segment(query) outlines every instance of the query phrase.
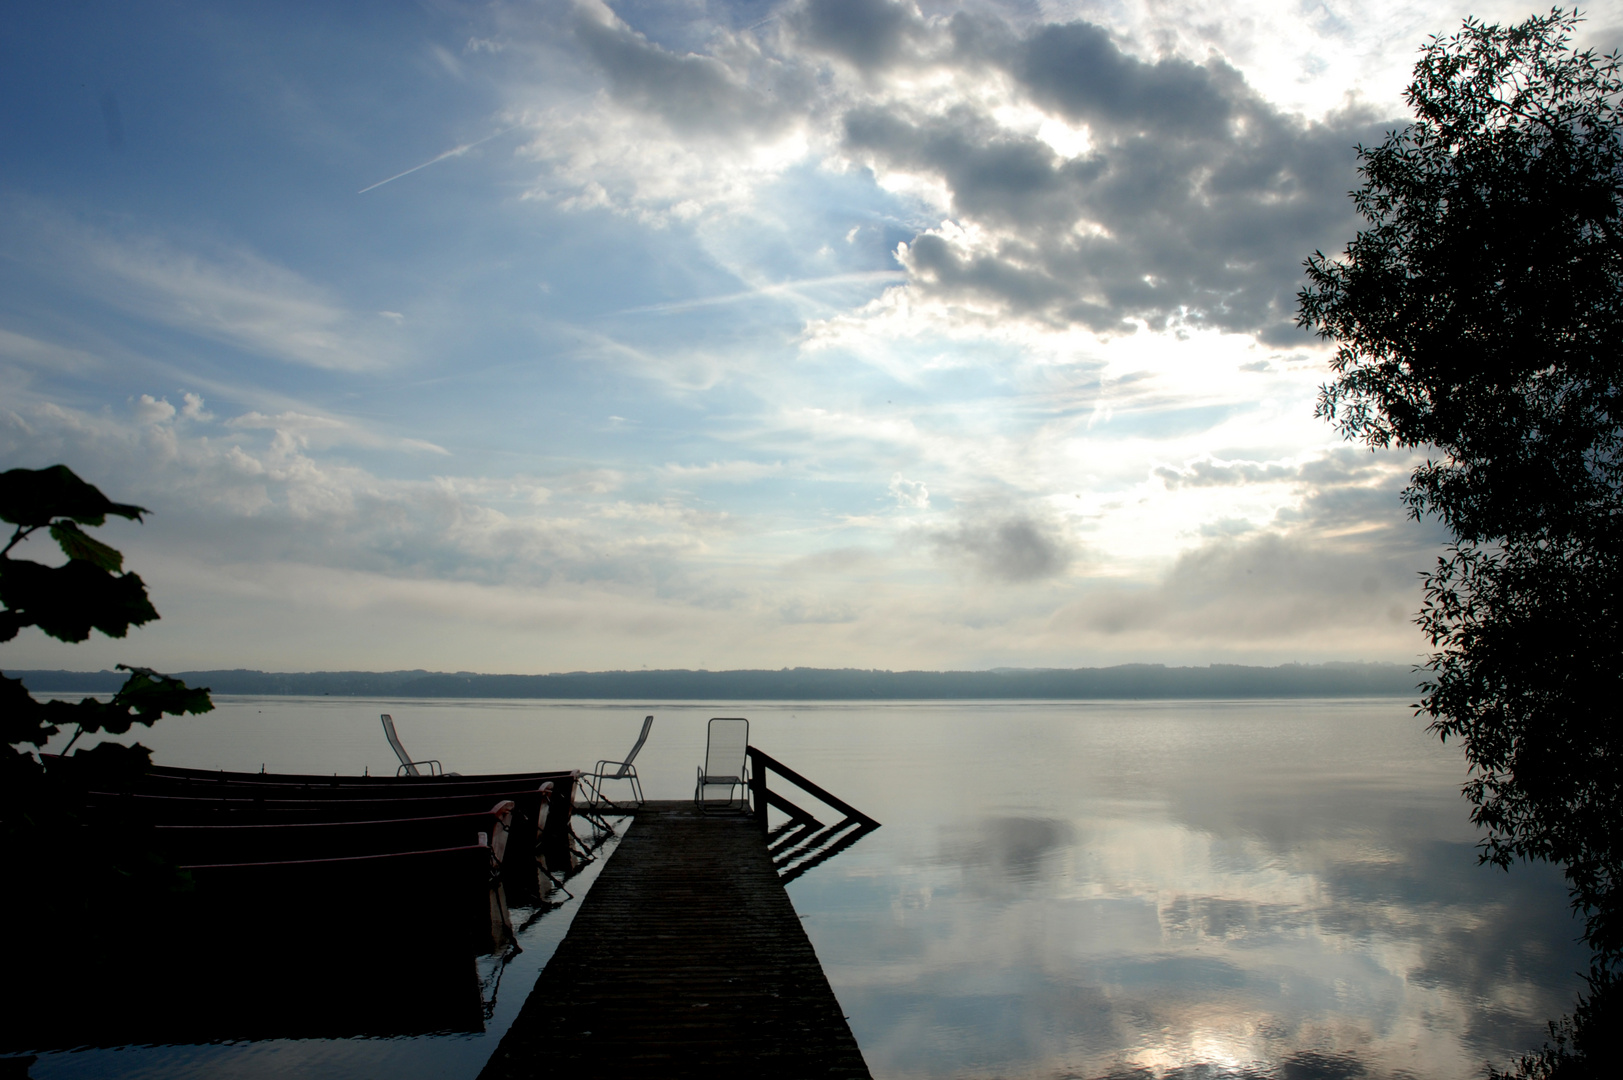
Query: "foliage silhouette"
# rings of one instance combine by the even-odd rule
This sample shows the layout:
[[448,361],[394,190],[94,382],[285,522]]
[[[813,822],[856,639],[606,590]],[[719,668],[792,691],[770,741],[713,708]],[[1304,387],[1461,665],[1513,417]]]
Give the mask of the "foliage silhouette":
[[[1428,451],[1402,496],[1413,517],[1437,517],[1455,542],[1425,579],[1425,600],[1417,620],[1434,647],[1419,709],[1443,739],[1460,738],[1472,771],[1464,791],[1485,834],[1481,858],[1505,868],[1519,858],[1560,863],[1594,955],[1590,998],[1577,1013],[1578,1025],[1610,1005],[1623,952],[1623,902],[1616,887],[1623,864],[1623,730],[1617,725],[1623,572],[1623,392],[1617,359],[1623,329],[1623,128],[1619,55],[1575,50],[1570,43],[1580,16],[1554,9],[1509,28],[1468,19],[1459,33],[1427,42],[1405,97],[1417,120],[1376,147],[1358,147],[1363,185],[1351,195],[1368,224],[1336,259],[1317,252],[1306,262],[1309,285],[1299,293],[1299,322],[1337,343],[1333,381],[1322,388],[1317,411],[1354,441]],[[1522,1063],[1528,1075],[1581,1072],[1594,1034],[1552,1029],[1567,1040]]]
[[[0,815],[11,886],[4,893],[12,920],[115,899],[138,904],[187,885],[185,877],[152,855],[139,830],[128,823],[87,820],[73,791],[88,778],[117,783],[144,772],[151,760],[147,747],[106,742],[76,751],[48,770],[38,751],[65,726],[76,728],[65,751],[84,733],[126,734],[135,723],[150,726],[163,716],[207,712],[213,708],[207,689],[192,688],[167,675],[119,664],[130,676],[110,700],[36,701],[21,680],[0,676],[0,732],[7,746],[0,754]],[[62,464],[43,470],[14,469],[0,474],[0,517],[15,528],[0,557],[0,641],[10,641],[27,625],[65,642],[84,642],[94,629],[114,638],[159,617],[138,574],[123,571],[122,554],[83,531],[103,524],[110,514],[140,522],[145,508],[112,502]],[[11,557],[18,544],[43,529],[55,540],[68,561],[57,567]]]

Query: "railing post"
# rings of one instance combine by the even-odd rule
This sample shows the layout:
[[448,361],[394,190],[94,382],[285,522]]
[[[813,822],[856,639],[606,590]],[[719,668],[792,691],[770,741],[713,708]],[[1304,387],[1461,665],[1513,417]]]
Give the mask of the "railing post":
[[751,768],[749,783],[754,815],[760,830],[765,834],[768,830],[768,818],[766,766],[763,759],[764,755],[752,745],[747,750]]

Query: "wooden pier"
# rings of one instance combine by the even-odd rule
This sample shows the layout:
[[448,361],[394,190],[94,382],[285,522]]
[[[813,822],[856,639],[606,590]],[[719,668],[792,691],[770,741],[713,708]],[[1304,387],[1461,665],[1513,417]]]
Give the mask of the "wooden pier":
[[868,1078],[869,1071],[770,857],[760,822],[748,815],[698,814],[691,803],[647,803],[588,892],[567,934],[484,1071],[480,1080],[514,1080],[555,1076],[678,1077]]

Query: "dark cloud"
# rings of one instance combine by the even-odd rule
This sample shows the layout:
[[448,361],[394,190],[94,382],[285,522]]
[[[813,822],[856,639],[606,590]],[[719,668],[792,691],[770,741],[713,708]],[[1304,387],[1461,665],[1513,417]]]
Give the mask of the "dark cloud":
[[996,581],[1022,583],[1053,577],[1064,571],[1076,557],[1072,544],[1051,525],[1027,516],[1012,516],[998,520],[960,523],[955,529],[930,531],[925,536],[937,553],[950,559],[966,561],[980,574]]
[[781,122],[786,106],[785,95],[766,95],[754,88],[730,66],[713,57],[691,53],[679,54],[666,50],[625,25],[600,21],[583,10],[575,20],[574,33],[606,75],[612,96],[626,106],[660,116],[676,131],[684,134],[731,135],[771,129]]
[[[880,173],[902,172],[935,179],[949,195],[953,225],[919,232],[898,252],[918,293],[990,318],[1021,318],[1104,333],[1129,331],[1141,321],[1153,327],[1200,326],[1254,335],[1270,345],[1300,345],[1305,336],[1293,323],[1304,258],[1315,249],[1336,250],[1359,224],[1346,193],[1356,184],[1354,145],[1379,140],[1388,124],[1354,107],[1313,122],[1275,109],[1223,59],[1138,58],[1095,23],[1014,22],[988,12],[934,19],[893,0],[807,0],[786,10],[777,32],[762,41],[723,33],[707,53],[670,50],[618,22],[580,14],[575,32],[604,73],[617,102],[663,118],[677,134],[745,138],[801,120],[835,135],[845,156]],[[1009,127],[996,107],[1002,91],[1088,134],[1085,152],[1068,157],[1030,130]],[[950,90],[921,90],[942,81]]]
[[1345,192],[1354,184],[1354,144],[1378,138],[1383,126],[1356,110],[1314,123],[1280,113],[1254,92],[1234,68],[1216,59],[1200,64],[1176,58],[1145,62],[1124,52],[1101,27],[1083,22],[1041,26],[1022,36],[1000,21],[960,15],[951,22],[952,50],[937,62],[964,69],[995,68],[1014,80],[1040,108],[1088,131],[1093,144],[1083,157],[1067,160],[1032,135],[1013,132],[967,106],[942,114],[885,104],[853,108],[844,117],[847,150],[878,169],[925,173],[939,178],[951,193],[955,218],[987,228],[991,239],[968,249],[934,233],[917,237],[903,256],[922,289],[945,300],[1102,331],[1119,330],[1136,318],[1155,326],[1186,323],[1257,334],[1271,344],[1298,344],[1293,305],[1306,253],[1339,245],[1357,225]]
[[[1356,225],[1345,193],[1353,181],[1353,144],[1376,133],[1365,117],[1350,117],[1340,124],[1305,124],[1280,116],[1258,101],[1247,101],[1242,123],[1226,121],[1214,129],[1191,132],[1181,121],[1162,130],[1093,128],[1094,144],[1085,156],[1067,161],[1033,137],[998,130],[994,120],[962,110],[933,118],[857,111],[846,118],[847,149],[874,167],[936,175],[950,190],[957,219],[985,227],[989,238],[970,250],[934,233],[919,236],[903,257],[927,293],[1012,314],[1108,331],[1136,318],[1158,327],[1186,323],[1261,334],[1269,343],[1295,343],[1294,305],[1305,254],[1349,238]],[[1197,112],[1207,97],[1199,94],[1188,103]]]
[[1187,464],[1181,469],[1165,466],[1156,468],[1153,473],[1162,479],[1169,488],[1231,486],[1245,484],[1297,479],[1301,475],[1298,467],[1280,464],[1243,461],[1224,462],[1205,458]]
[[846,147],[870,155],[879,155],[951,179],[956,209],[980,222],[1017,226],[1038,226],[1054,219],[1073,219],[1083,209],[1079,191],[1101,170],[1096,162],[1062,162],[1049,145],[1033,137],[1012,133],[989,117],[961,105],[942,115],[913,115],[873,106],[852,108],[843,118]]
[[1380,457],[1366,449],[1341,447],[1297,465],[1269,462],[1207,458],[1186,462],[1182,467],[1160,466],[1152,470],[1169,488],[1234,486],[1253,483],[1294,482],[1309,487],[1309,506],[1296,520],[1318,517],[1313,505],[1324,506],[1326,498],[1353,496],[1366,511],[1368,520],[1387,519],[1398,504],[1397,490],[1390,481],[1395,479],[1392,455]]
[[1230,122],[1245,95],[1244,81],[1234,69],[1215,60],[1201,66],[1175,57],[1148,64],[1123,53],[1102,27],[1083,22],[1046,26],[998,56],[1031,91],[1034,99],[1073,120],[1131,130],[1207,138]]
[[788,23],[800,39],[817,50],[844,60],[861,70],[875,70],[900,58],[911,41],[922,36],[923,28],[911,6],[889,0],[811,0],[788,15]]

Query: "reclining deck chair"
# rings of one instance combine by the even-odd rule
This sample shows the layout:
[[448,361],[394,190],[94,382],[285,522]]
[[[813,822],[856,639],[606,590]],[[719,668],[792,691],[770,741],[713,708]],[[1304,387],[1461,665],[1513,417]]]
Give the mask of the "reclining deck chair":
[[401,762],[397,775],[421,776],[425,774],[418,766],[426,766],[428,770],[427,775],[436,776],[445,774],[443,768],[438,759],[412,760],[400,741],[391,714],[381,714],[381,719],[387,741]]
[[[694,802],[701,811],[718,808],[718,804],[705,797],[709,787],[728,787],[728,798],[719,808],[743,810],[747,808],[746,760],[748,745],[748,720],[744,718],[713,718],[709,721],[705,763],[698,770]],[[736,805],[733,798],[733,789],[739,791]]]
[[583,775],[580,780],[588,795],[588,808],[595,809],[602,803],[617,809],[618,805],[602,794],[603,784],[609,781],[624,780],[629,782],[638,808],[645,802],[638,776],[633,763],[647,739],[654,719],[653,715],[647,715],[640,733],[632,749],[622,761],[599,760],[592,772]]

